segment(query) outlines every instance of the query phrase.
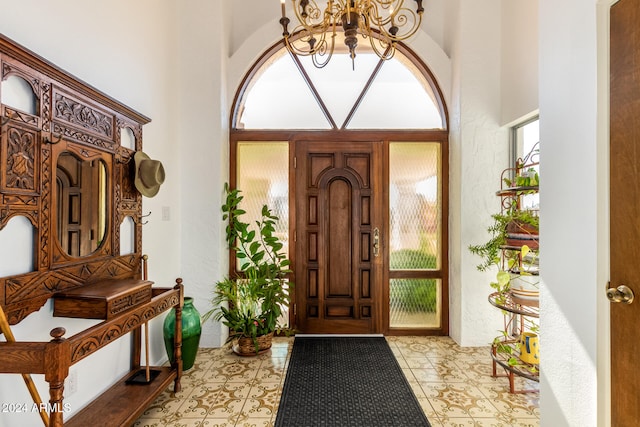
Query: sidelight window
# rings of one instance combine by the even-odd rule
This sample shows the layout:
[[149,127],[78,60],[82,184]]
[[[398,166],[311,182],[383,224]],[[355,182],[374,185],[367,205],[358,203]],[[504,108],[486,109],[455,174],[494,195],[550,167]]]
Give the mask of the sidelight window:
[[441,144],[425,142],[389,142],[389,212],[390,328],[434,328],[440,326],[440,302],[442,290],[442,187]]

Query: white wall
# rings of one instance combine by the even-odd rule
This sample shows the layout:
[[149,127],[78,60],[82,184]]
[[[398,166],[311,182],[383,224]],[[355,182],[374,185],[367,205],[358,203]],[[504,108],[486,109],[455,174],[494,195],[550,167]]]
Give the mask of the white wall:
[[[173,8],[172,1],[141,0],[137,1],[115,0],[100,5],[79,0],[60,0],[53,2],[33,0],[12,1],[0,0],[0,32],[86,82],[152,119],[152,123],[144,127],[144,149],[151,157],[162,161],[168,177],[156,198],[143,200],[144,213],[151,211],[148,224],[143,227],[144,251],[150,255],[149,275],[157,284],[171,287],[180,270],[180,243],[179,164],[180,152],[175,129],[175,78]],[[71,413],[75,412],[129,370],[129,339],[123,338],[72,367],[78,378],[78,391],[65,400],[71,405]],[[64,326],[69,336],[95,323],[94,321],[52,318],[49,304],[13,328],[16,338],[22,341],[50,339],[49,330],[56,326]],[[22,403],[32,401],[20,376],[3,374],[0,379],[0,402]],[[41,424],[38,414],[0,414],[0,425],[9,427]],[[162,343],[161,318],[151,323],[152,361],[160,362],[166,359]],[[35,376],[39,391],[44,400],[48,401],[48,388],[41,376]],[[161,221],[162,206],[170,208],[170,221]]]
[[502,15],[502,30],[503,34],[501,48],[501,94],[502,108],[501,125],[510,124],[538,111],[538,0],[511,0],[502,2],[503,6]]
[[[541,190],[541,269],[544,273],[541,289],[541,426],[598,426],[597,369],[599,364],[597,327],[598,319],[598,301],[604,298],[605,282],[599,280],[602,253],[598,235],[607,228],[598,207],[606,203],[606,194],[599,193],[600,183],[607,181],[606,171],[598,157],[598,151],[606,141],[598,141],[598,99],[596,1],[574,0],[540,0],[540,84]],[[581,176],[579,185],[573,180],[574,176]]]
[[[196,308],[203,314],[211,308],[210,302],[215,281],[220,279],[228,272],[228,253],[226,249],[221,207],[223,200],[223,182],[228,181],[229,169],[228,142],[229,112],[227,98],[234,96],[226,91],[226,82],[229,10],[229,2],[222,0],[195,0],[190,3],[191,7],[182,9],[178,23],[179,35],[178,61],[180,69],[180,78],[177,83],[179,94],[179,129],[177,142],[183,151],[180,203],[182,207],[181,254],[182,273],[187,293],[193,297]],[[210,321],[203,325],[201,347],[218,347],[225,341],[227,331],[218,322]]]
[[467,251],[469,245],[483,243],[488,239],[486,229],[491,220],[490,215],[499,211],[501,203],[495,194],[500,185],[500,174],[508,165],[508,131],[500,126],[501,118],[501,0],[474,2],[465,0],[449,4],[448,16],[455,20],[447,37],[453,64],[453,87],[450,108],[451,131],[450,176],[450,311],[451,336],[461,345],[486,345],[492,341],[502,323],[502,314],[486,301],[491,289],[488,284],[494,279],[495,272],[480,273],[475,267],[481,259]]

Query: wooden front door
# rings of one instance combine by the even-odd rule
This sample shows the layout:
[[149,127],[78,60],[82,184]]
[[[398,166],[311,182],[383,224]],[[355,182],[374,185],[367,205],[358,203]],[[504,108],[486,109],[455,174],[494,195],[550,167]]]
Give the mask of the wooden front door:
[[640,419],[640,373],[637,362],[637,350],[640,339],[640,301],[628,303],[625,285],[640,298],[640,280],[636,261],[640,256],[640,62],[640,3],[636,0],[621,0],[611,7],[610,22],[610,202],[610,280],[608,296],[612,300],[610,317],[611,329],[611,425],[618,427],[637,426]]
[[372,333],[381,331],[382,267],[383,206],[382,189],[382,142],[312,142],[302,141],[296,143],[296,233],[296,300],[295,313],[297,329],[304,333]]

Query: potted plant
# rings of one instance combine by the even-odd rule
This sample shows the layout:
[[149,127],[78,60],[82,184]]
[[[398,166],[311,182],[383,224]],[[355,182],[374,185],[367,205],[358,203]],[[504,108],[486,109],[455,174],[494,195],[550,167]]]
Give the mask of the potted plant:
[[226,241],[240,262],[240,269],[237,275],[226,277],[216,283],[212,303],[214,308],[204,315],[204,320],[212,317],[230,328],[229,340],[238,339],[233,351],[242,354],[249,352],[256,354],[271,347],[271,339],[274,333],[281,329],[278,320],[282,314],[284,308],[290,301],[290,291],[292,284],[287,279],[290,262],[282,251],[284,245],[275,234],[275,226],[278,219],[265,204],[261,209],[261,218],[252,225],[242,220],[246,212],[239,207],[243,197],[238,189],[230,189],[229,185],[225,183],[226,200],[222,207],[223,219],[228,221],[226,228]]
[[514,282],[521,283],[517,287],[524,291],[520,294],[529,297],[533,297],[531,287],[535,287],[537,280],[532,281],[525,278],[533,276],[537,273],[538,256],[537,258],[539,218],[530,211],[510,209],[503,213],[492,215],[493,222],[487,229],[491,238],[484,244],[469,246],[470,252],[481,257],[482,261],[476,268],[482,272],[494,267],[497,268],[496,280],[489,285],[502,296],[511,290]]
[[[538,234],[538,217],[530,212],[511,209],[503,213],[491,215],[494,221],[488,228],[490,238],[486,243],[469,247],[470,252],[481,257],[483,261],[476,266],[481,272],[493,268],[497,269],[495,280],[489,284],[496,292],[494,300],[500,306],[506,305],[510,294],[513,301],[521,305],[536,305],[539,296],[537,272],[538,264],[537,238]],[[526,371],[534,375],[538,372],[537,364],[530,364],[520,343],[514,344],[512,324],[514,317],[505,315],[505,327],[492,343],[494,358],[499,356],[511,367],[519,366],[521,370]],[[529,331],[518,336],[518,342],[526,338],[526,334],[538,334],[538,323],[526,316],[522,316],[521,330]],[[527,243],[534,243],[536,248],[530,248]]]

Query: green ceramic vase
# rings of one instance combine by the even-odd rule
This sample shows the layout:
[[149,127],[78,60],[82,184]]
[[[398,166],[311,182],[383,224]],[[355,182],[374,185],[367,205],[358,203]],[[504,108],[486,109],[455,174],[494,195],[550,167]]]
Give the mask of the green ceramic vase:
[[[189,297],[185,297],[182,313],[182,350],[183,372],[193,367],[199,346],[201,331],[200,313],[196,309],[193,304],[193,298]],[[175,317],[175,308],[172,308],[169,313],[165,318],[163,326],[165,347],[170,361],[172,362],[174,353]]]

